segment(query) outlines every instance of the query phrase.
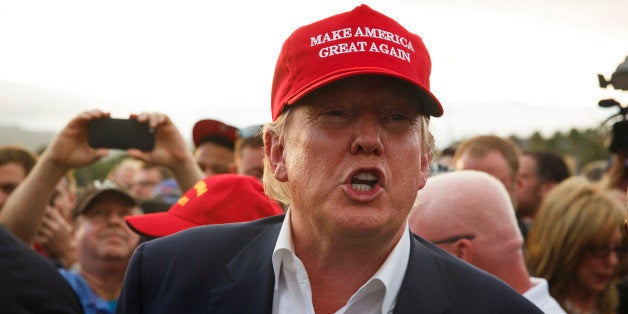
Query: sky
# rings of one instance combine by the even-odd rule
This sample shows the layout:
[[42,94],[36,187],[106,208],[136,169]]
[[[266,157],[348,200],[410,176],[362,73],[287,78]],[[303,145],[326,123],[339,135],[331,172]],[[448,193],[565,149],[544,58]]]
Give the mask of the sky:
[[203,118],[217,119],[238,127],[268,122],[270,118],[270,92],[275,63],[283,41],[298,27],[338,13],[349,11],[362,2],[395,19],[411,31],[421,36],[431,54],[432,64],[431,89],[444,106],[444,117],[432,119],[431,126],[439,148],[476,134],[487,134],[528,136],[535,130],[545,135],[574,128],[594,127],[618,110],[611,108],[600,108],[597,104],[600,99],[613,98],[628,106],[628,92],[599,87],[597,73],[609,77],[628,55],[628,0],[422,0],[356,1],[350,0],[178,1],[0,0],[0,111],[0,125],[16,126],[35,131],[58,131],[77,113],[96,108],[110,112],[112,116],[124,118],[132,113],[161,111],[171,117],[186,139],[190,139],[193,122]]

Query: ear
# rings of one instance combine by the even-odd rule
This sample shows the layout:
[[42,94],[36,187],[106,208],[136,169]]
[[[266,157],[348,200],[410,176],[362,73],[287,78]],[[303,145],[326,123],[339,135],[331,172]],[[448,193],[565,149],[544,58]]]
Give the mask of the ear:
[[459,240],[453,244],[453,254],[459,258],[465,260],[466,262],[471,263],[473,259],[474,252],[474,248],[472,243],[470,240],[466,239],[463,239]]
[[430,154],[428,153],[426,154],[422,154],[421,159],[421,171],[419,174],[419,181],[420,179],[419,185],[419,189],[422,189],[425,185],[429,174]]
[[287,182],[287,175],[286,164],[284,154],[284,147],[283,143],[275,133],[269,132],[265,132],[264,135],[265,139],[264,142],[268,144],[265,147],[265,154],[269,162],[270,170],[278,181],[283,182]]

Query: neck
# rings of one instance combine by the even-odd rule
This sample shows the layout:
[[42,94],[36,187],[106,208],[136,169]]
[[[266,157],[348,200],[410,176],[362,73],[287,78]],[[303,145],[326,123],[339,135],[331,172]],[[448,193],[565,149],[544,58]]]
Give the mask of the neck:
[[512,257],[512,259],[508,261],[504,260],[500,260],[498,266],[491,270],[487,269],[486,270],[501,279],[521,294],[524,293],[533,287],[531,282],[529,273],[526,267],[521,251],[519,251],[508,255]]
[[119,296],[124,278],[127,262],[124,266],[118,265],[108,265],[105,267],[98,267],[96,263],[92,264],[91,267],[83,267],[83,265],[79,265],[79,272],[86,281],[91,289],[101,298],[108,301],[112,300],[116,300]]
[[566,311],[570,314],[595,314],[600,313],[595,304],[583,304],[582,300],[575,300],[567,299],[561,304]]
[[562,304],[569,313],[585,314],[586,313],[599,313],[597,308],[599,299],[598,293],[592,293],[587,291],[572,289],[568,295],[562,303]]
[[529,274],[525,270],[519,269],[514,268],[512,269],[501,269],[507,273],[498,273],[500,272],[492,273],[496,276],[501,279],[514,289],[521,294],[525,293],[533,287],[530,278]]
[[379,235],[371,237],[361,236],[328,238],[324,239],[311,237],[300,237],[293,232],[293,241],[296,255],[301,259],[308,274],[312,291],[312,301],[316,313],[333,313],[346,304],[351,296],[377,272],[398,242],[401,236],[405,236],[405,224],[395,234],[384,239]]

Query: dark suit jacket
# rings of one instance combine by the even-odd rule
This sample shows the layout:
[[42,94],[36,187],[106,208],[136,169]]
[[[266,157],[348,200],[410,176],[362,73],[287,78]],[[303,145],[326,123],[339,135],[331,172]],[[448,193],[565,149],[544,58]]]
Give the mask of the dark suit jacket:
[[58,272],[51,262],[37,253],[18,239],[4,226],[0,224],[0,313],[84,313],[78,298],[69,284]]
[[[274,287],[274,275],[272,263],[272,254],[284,216],[282,215],[247,223],[207,226],[190,229],[174,235],[144,243],[138,247],[130,263],[116,313],[271,313]],[[394,313],[543,313],[537,308],[500,280],[446,253],[418,236],[413,235],[408,266],[396,304]]]

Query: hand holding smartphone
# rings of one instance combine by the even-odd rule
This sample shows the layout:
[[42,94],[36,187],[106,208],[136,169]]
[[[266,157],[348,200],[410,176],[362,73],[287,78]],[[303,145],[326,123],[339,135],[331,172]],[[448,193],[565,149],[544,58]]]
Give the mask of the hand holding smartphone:
[[155,140],[154,134],[150,129],[147,123],[140,123],[134,119],[119,119],[106,117],[89,121],[88,140],[90,146],[96,148],[128,149],[133,148],[145,151],[150,151],[154,148]]

